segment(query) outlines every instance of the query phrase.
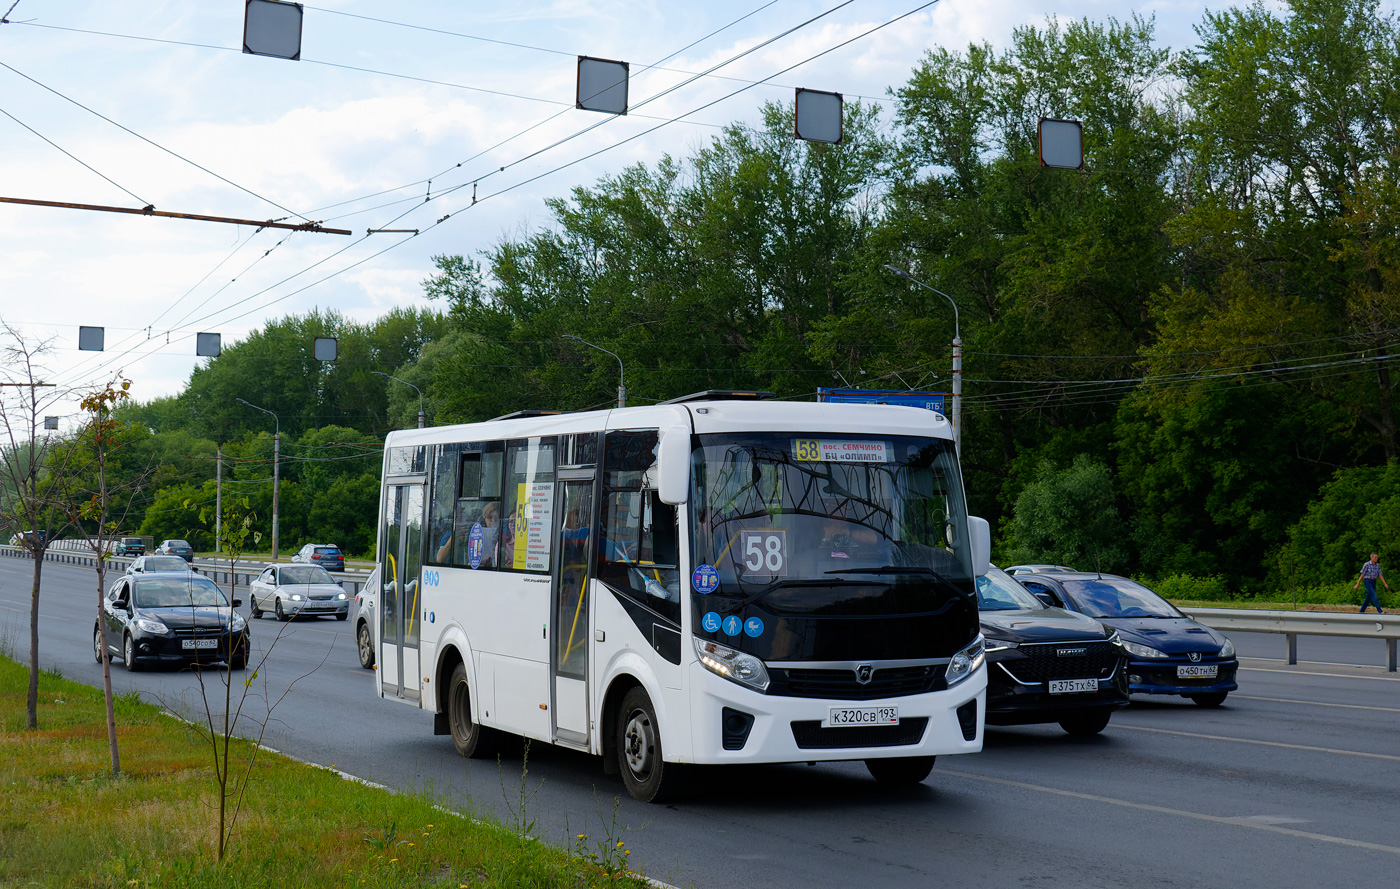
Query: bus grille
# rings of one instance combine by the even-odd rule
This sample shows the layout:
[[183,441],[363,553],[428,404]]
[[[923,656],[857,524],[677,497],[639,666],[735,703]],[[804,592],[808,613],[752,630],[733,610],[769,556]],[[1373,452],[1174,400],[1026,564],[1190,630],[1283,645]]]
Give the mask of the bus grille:
[[883,747],[916,745],[921,741],[928,721],[928,717],[916,717],[901,720],[897,725],[822,727],[819,720],[792,721],[791,728],[797,746],[801,749],[821,749]]
[[773,695],[806,698],[826,698],[838,700],[870,700],[921,694],[943,688],[945,664],[930,664],[917,666],[874,669],[869,683],[862,684],[857,681],[855,671],[848,669],[772,669],[769,674],[777,680],[767,693]]

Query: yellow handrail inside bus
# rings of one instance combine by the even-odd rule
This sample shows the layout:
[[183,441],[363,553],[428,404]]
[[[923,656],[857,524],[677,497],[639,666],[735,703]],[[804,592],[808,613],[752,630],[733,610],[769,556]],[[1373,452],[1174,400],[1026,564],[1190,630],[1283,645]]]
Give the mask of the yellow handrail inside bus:
[[564,652],[560,659],[560,667],[580,642],[575,643],[574,639],[576,632],[578,620],[581,612],[581,607],[585,598],[585,592],[587,588],[588,576],[585,569],[581,582],[570,632]]

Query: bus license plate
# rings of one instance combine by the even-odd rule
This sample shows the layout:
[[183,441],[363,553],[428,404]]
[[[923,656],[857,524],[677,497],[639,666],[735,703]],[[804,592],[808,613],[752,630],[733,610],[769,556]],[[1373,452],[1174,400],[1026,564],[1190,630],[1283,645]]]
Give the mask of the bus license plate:
[[897,725],[899,722],[898,707],[833,707],[829,709],[827,718],[821,723],[822,727],[847,727],[881,725]]
[[214,639],[196,639],[192,640],[188,639],[182,641],[182,649],[216,649],[218,640]]
[[1087,679],[1049,680],[1049,693],[1056,694],[1097,692],[1099,688],[1098,680],[1093,678]]
[[1218,669],[1217,665],[1179,665],[1177,668],[1177,678],[1216,678],[1218,674]]

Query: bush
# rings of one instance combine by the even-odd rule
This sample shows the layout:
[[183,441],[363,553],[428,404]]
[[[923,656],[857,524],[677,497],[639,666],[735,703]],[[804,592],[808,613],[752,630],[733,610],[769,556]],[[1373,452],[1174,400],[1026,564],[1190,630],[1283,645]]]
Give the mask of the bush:
[[1171,600],[1202,601],[1226,601],[1233,597],[1223,577],[1216,575],[1201,577],[1177,573],[1153,582],[1144,581],[1144,584],[1164,598]]

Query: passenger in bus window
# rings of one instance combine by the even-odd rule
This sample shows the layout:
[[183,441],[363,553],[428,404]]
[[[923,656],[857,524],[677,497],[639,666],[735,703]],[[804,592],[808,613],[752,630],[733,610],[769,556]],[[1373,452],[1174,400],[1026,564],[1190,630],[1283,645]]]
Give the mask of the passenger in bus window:
[[468,565],[467,548],[472,529],[478,522],[482,527],[483,542],[480,567],[496,567],[500,542],[500,504],[496,501],[490,501],[463,524],[458,525],[440,539],[435,561],[460,566]]

